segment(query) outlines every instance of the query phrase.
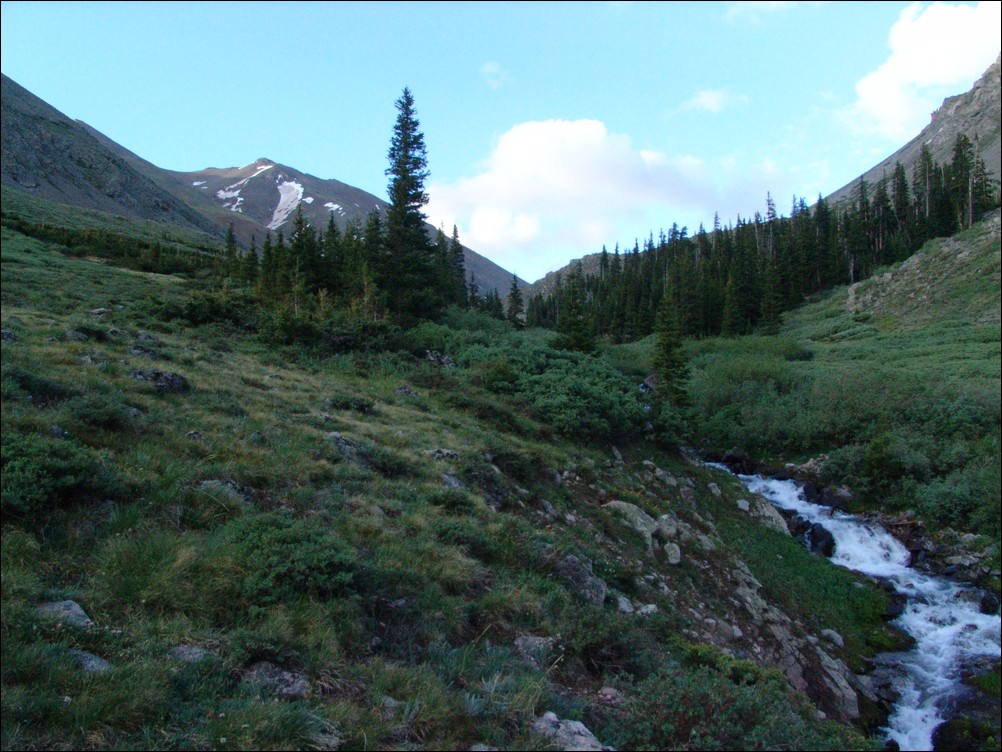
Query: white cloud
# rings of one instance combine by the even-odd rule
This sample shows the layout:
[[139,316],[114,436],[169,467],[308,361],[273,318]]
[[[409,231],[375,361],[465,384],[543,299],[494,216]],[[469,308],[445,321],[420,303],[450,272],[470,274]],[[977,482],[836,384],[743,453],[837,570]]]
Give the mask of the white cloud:
[[929,121],[929,115],[940,103],[944,95],[958,93],[970,87],[996,58],[1002,46],[1002,3],[991,1],[970,5],[914,3],[903,10],[889,33],[890,56],[881,66],[861,79],[856,86],[857,99],[846,114],[849,123],[858,133],[874,133],[896,142],[902,142],[916,135]]
[[602,245],[644,237],[678,214],[680,209],[701,214],[716,201],[712,178],[702,161],[692,156],[671,156],[657,151],[636,149],[628,136],[610,133],[602,122],[595,120],[549,120],[517,124],[500,137],[478,174],[451,184],[430,184],[428,214],[433,225],[459,226],[463,242],[530,281],[578,256],[601,249]]
[[720,112],[727,107],[747,103],[748,99],[747,95],[735,94],[721,89],[705,89],[698,92],[679,107],[679,111],[701,110],[715,114]]
[[488,86],[496,91],[513,80],[509,73],[496,61],[488,61],[481,67],[480,72]]

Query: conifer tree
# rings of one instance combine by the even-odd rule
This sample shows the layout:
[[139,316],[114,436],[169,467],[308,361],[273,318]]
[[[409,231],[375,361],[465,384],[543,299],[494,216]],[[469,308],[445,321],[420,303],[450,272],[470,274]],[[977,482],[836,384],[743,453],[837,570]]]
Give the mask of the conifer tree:
[[256,243],[256,237],[252,235],[250,248],[243,260],[241,275],[243,282],[252,289],[256,287],[259,271],[259,261]]
[[452,302],[462,306],[467,304],[468,300],[465,265],[465,254],[459,239],[458,228],[454,223],[449,250],[451,264],[453,291]]
[[239,277],[239,262],[237,250],[237,246],[233,224],[232,222],[228,225],[225,243],[225,272],[227,276],[234,277]]
[[411,92],[406,87],[395,105],[398,111],[388,156],[389,164],[386,173],[390,178],[388,190],[390,204],[387,212],[385,237],[386,263],[377,269],[381,286],[387,291],[393,289],[393,294],[387,297],[388,308],[404,320],[434,315],[441,307],[441,297],[437,288],[433,248],[426,233],[424,207],[429,200],[423,186],[429,175],[424,137],[420,129]]
[[572,269],[564,286],[560,299],[555,328],[559,335],[553,344],[558,348],[589,353],[595,350],[595,338],[591,319],[585,306],[585,282],[581,264],[577,263]]
[[524,306],[522,293],[518,285],[518,281],[517,276],[513,275],[511,287],[507,299],[507,320],[518,328],[522,328],[523,324],[522,317]]
[[682,351],[682,339],[678,313],[674,303],[675,295],[671,289],[665,289],[657,314],[654,365],[658,380],[658,387],[663,397],[674,408],[686,407],[690,403],[686,387],[689,376],[689,370]]

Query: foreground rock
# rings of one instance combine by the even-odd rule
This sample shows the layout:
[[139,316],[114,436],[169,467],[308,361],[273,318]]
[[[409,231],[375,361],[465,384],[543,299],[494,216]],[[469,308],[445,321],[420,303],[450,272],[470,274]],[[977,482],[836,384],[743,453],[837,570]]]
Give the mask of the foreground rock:
[[595,751],[612,750],[612,748],[602,744],[586,726],[579,721],[560,720],[553,711],[547,713],[533,721],[530,728],[533,732],[550,739],[554,748],[560,750],[577,750],[585,752]]
[[258,684],[272,691],[276,697],[286,700],[296,700],[305,698],[310,691],[310,685],[306,676],[300,673],[286,670],[268,661],[259,661],[242,672],[241,676],[244,681]]
[[72,626],[78,628],[93,628],[95,624],[78,603],[72,600],[65,600],[56,602],[47,602],[40,605],[36,612],[40,617]]
[[149,383],[155,391],[162,393],[174,393],[187,391],[190,387],[188,380],[179,374],[171,372],[165,372],[157,370],[145,371],[137,370],[132,372],[131,376],[135,379]]
[[555,571],[559,578],[565,582],[570,589],[578,593],[586,600],[595,605],[601,606],[604,602],[608,589],[607,584],[600,578],[593,574],[591,561],[572,554],[563,558],[555,567]]

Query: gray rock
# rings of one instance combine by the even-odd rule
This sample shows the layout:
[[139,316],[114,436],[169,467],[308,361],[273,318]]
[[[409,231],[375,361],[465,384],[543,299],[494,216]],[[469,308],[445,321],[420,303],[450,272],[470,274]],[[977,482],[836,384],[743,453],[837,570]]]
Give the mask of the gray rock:
[[253,504],[253,498],[246,488],[232,481],[219,479],[212,479],[199,482],[196,487],[201,492],[231,504],[249,506]]
[[613,456],[617,462],[623,462],[623,457],[620,451],[617,447],[613,446],[611,448]]
[[419,398],[420,396],[416,391],[407,384],[404,384],[393,391],[395,395],[401,396],[413,399]]
[[310,685],[307,677],[303,674],[286,670],[268,661],[259,661],[242,672],[241,676],[243,680],[252,683],[256,683],[268,688],[280,699],[291,700],[304,699],[310,693]]
[[519,635],[514,642],[514,648],[521,659],[529,666],[538,671],[543,670],[549,665],[549,656],[559,641],[557,637],[544,637],[532,635]]
[[105,315],[110,312],[108,309],[102,307],[93,309],[88,312],[90,316],[100,317]]
[[542,499],[538,502],[540,507],[548,519],[553,520],[558,518],[558,513],[551,503],[547,499]]
[[84,651],[73,649],[67,651],[76,661],[82,671],[86,674],[98,674],[103,673],[111,669],[112,665],[105,660],[93,654]]
[[617,595],[616,598],[617,610],[621,613],[626,614],[630,614],[634,612],[634,608],[632,603],[629,598],[623,595]]
[[820,636],[839,648],[844,648],[845,644],[843,637],[837,632],[831,629],[824,629],[820,631]]
[[636,614],[639,616],[647,616],[655,614],[659,611],[657,604],[645,604],[640,606],[636,610]]
[[722,493],[719,487],[716,483],[710,483],[706,486],[714,496],[719,498]]
[[669,515],[665,514],[660,516],[657,520],[657,526],[653,536],[664,542],[673,539],[678,535],[678,526],[676,521]]
[[554,747],[559,750],[577,750],[585,752],[599,752],[612,749],[603,745],[585,725],[577,721],[561,720],[552,712],[546,712],[544,715],[534,720],[530,727],[531,731],[549,739]]
[[700,534],[697,537],[699,543],[703,550],[708,553],[716,550],[716,545],[710,538],[705,535]]
[[12,331],[8,329],[2,329],[0,332],[0,340],[13,343],[19,341],[19,337]]
[[652,536],[658,529],[658,523],[645,512],[634,504],[617,500],[612,500],[603,505],[603,509],[608,509],[616,513],[622,523],[642,536],[649,552],[653,552]]
[[156,346],[160,344],[159,339],[154,335],[144,330],[140,330],[135,333],[135,338],[141,342]]
[[736,505],[740,511],[749,512],[751,507],[749,501],[745,499],[736,499]]
[[84,342],[89,340],[88,335],[78,330],[69,329],[64,332],[64,338],[71,341]]
[[173,393],[187,391],[190,387],[188,380],[183,376],[179,374],[171,372],[164,372],[157,370],[145,371],[137,370],[132,372],[131,376],[138,380],[146,382],[152,385],[155,391],[162,393]]
[[669,542],[664,545],[665,560],[669,565],[678,565],[682,559],[680,546],[673,542]]
[[217,652],[195,646],[187,645],[178,645],[168,650],[167,655],[176,660],[186,663],[196,663],[209,658],[218,657]]
[[466,486],[461,479],[449,474],[444,474],[441,476],[444,485],[448,488],[454,490],[464,490]]
[[613,706],[620,706],[626,703],[626,699],[619,690],[607,686],[601,688],[597,694],[599,702]]
[[344,436],[338,432],[329,432],[324,437],[327,441],[331,442],[344,459],[354,464],[361,465],[365,465],[359,445],[354,441]]
[[593,574],[591,562],[585,558],[570,554],[559,561],[555,567],[556,574],[562,580],[573,590],[578,593],[586,600],[596,605],[602,605],[608,591],[608,586],[602,579]]
[[438,448],[430,450],[426,450],[424,454],[432,459],[440,461],[453,460],[458,460],[460,457],[458,453],[452,450]]
[[776,507],[767,500],[757,497],[752,500],[750,512],[757,519],[765,525],[779,532],[786,534],[790,534],[789,528],[785,519]]
[[151,349],[135,343],[130,349],[130,354],[137,357],[144,357],[155,361],[159,356],[157,352]]
[[56,602],[48,602],[41,604],[35,612],[41,617],[57,621],[78,628],[90,628],[96,625],[77,602],[72,600],[65,600]]

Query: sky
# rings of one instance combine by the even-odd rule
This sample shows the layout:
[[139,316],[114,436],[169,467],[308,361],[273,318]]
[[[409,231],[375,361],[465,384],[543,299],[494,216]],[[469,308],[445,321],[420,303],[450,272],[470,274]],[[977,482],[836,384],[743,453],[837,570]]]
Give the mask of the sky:
[[945,97],[967,91],[1002,50],[1002,2],[281,2],[34,2],[2,2],[0,63],[3,73],[71,118],[80,119],[159,167],[182,171],[245,165],[264,157],[322,178],[334,178],[386,199],[387,157],[399,96],[410,88],[428,152],[428,220],[450,233],[455,223],[463,243],[529,282],[601,247],[627,249],[675,223],[694,232],[718,215],[724,225],[765,210],[767,193],[787,215],[795,195],[812,201],[837,190],[916,136]]

